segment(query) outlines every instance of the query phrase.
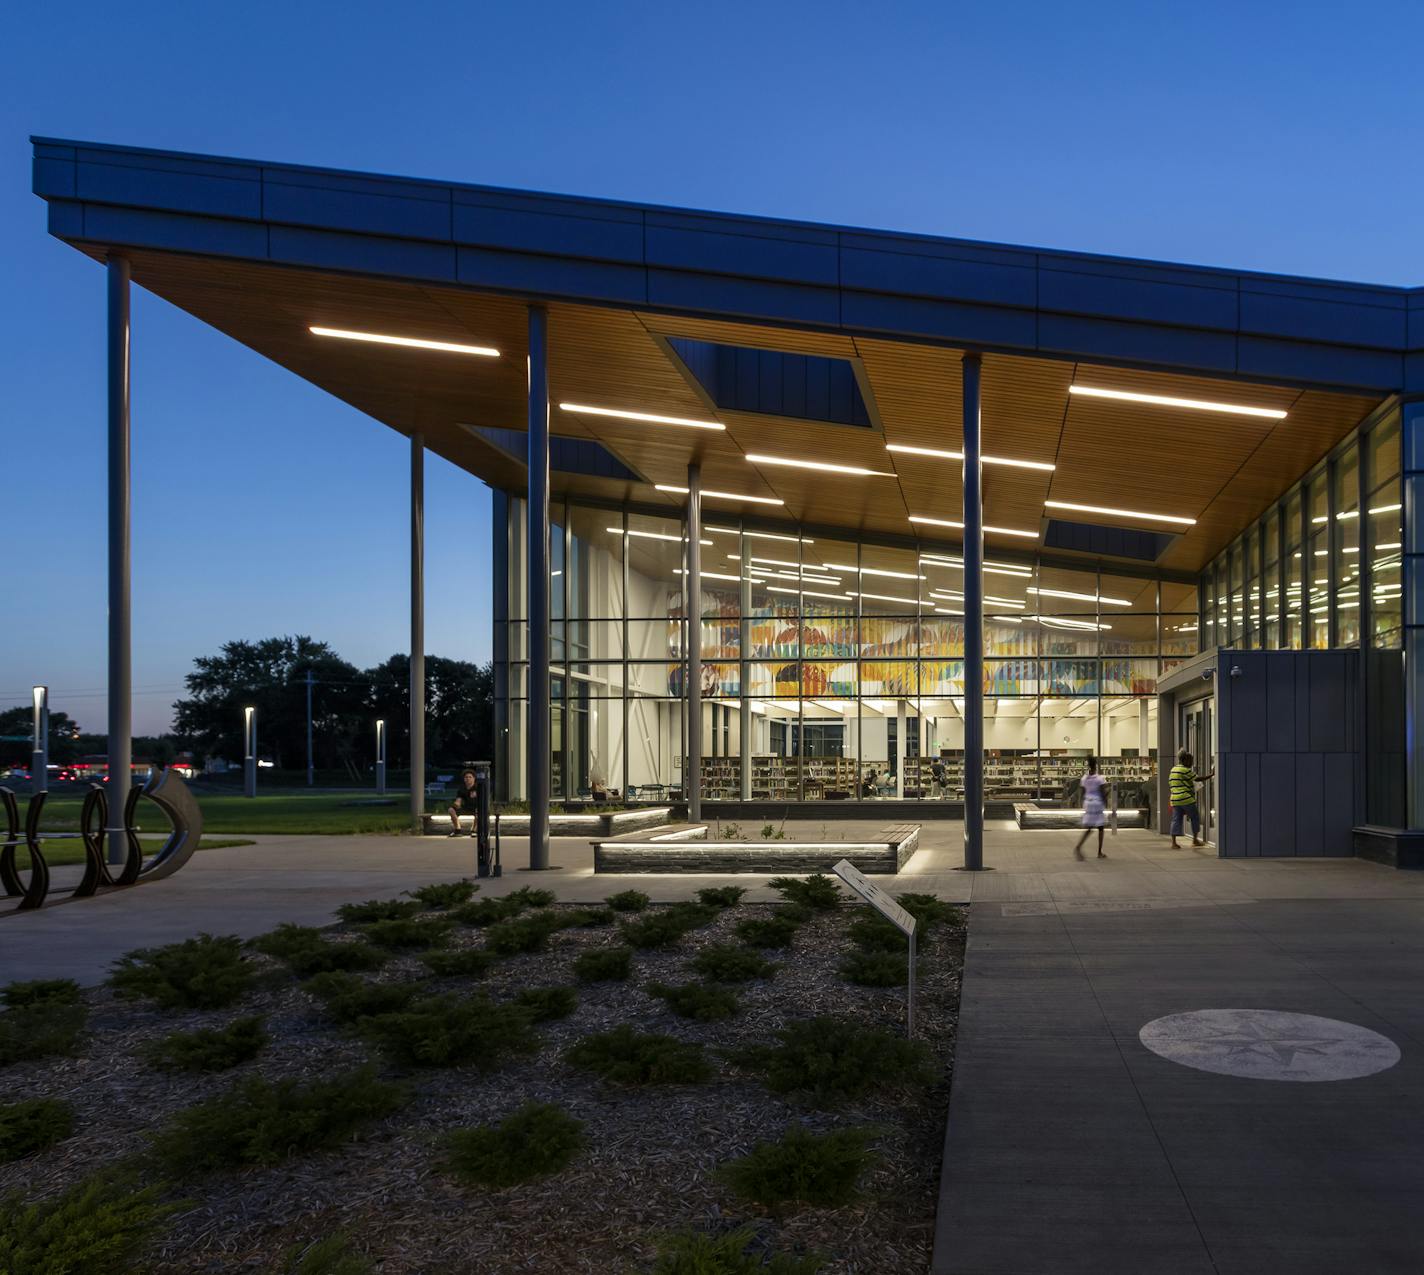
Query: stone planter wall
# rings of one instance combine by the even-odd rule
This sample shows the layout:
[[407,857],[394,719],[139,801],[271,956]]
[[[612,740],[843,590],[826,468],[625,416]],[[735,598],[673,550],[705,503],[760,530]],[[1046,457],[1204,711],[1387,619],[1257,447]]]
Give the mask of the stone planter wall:
[[883,838],[864,842],[710,841],[705,825],[690,826],[639,837],[625,837],[595,843],[595,873],[678,873],[721,874],[740,873],[801,874],[828,871],[843,858],[868,875],[898,873],[918,849],[920,826],[904,825],[884,830]]

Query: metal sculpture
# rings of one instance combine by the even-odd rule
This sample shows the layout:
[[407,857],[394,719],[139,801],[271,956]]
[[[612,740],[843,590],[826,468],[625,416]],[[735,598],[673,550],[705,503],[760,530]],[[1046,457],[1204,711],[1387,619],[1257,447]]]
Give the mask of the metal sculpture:
[[[196,800],[175,769],[152,772],[144,785],[130,787],[123,817],[124,852],[122,862],[108,863],[108,796],[102,785],[92,785],[82,804],[79,833],[40,833],[39,826],[47,795],[41,791],[30,798],[21,834],[17,798],[12,790],[0,787],[0,799],[5,821],[5,839],[0,844],[0,886],[8,897],[20,899],[16,907],[21,910],[41,907],[51,889],[51,875],[42,847],[45,841],[82,839],[85,851],[84,867],[78,884],[71,890],[72,897],[92,896],[102,888],[121,888],[172,875],[186,863],[198,846],[202,831],[202,814]],[[140,799],[150,799],[165,815],[171,828],[161,848],[145,860],[137,818]],[[24,847],[31,861],[27,876],[19,868],[17,854]]]

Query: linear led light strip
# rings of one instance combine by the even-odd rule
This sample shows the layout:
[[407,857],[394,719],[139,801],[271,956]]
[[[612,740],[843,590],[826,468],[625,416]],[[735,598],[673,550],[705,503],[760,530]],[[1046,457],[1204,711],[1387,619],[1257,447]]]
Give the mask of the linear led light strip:
[[1092,630],[1110,630],[1112,625],[1084,621],[1072,620],[1060,617],[1051,617],[1038,615],[1033,617],[1041,624],[1061,628]]
[[748,452],[744,458],[749,462],[755,464],[790,467],[853,476],[876,476],[895,478],[895,474],[872,470],[856,466],[847,466],[824,462],[810,461]]
[[[983,568],[984,572],[1008,575],[1023,578],[1032,578],[1032,570],[1003,563],[985,561]],[[921,564],[963,570],[963,562],[959,559],[921,554],[919,560]]]
[[[702,498],[722,499],[731,501],[763,504],[777,506],[785,505],[784,499],[740,494],[704,489],[701,493]],[[655,484],[655,489],[660,492],[686,495],[690,493],[690,488],[664,484]]]
[[828,571],[840,571],[854,574],[869,575],[908,580],[926,580],[925,576],[913,573],[906,573],[886,569],[862,568],[847,564],[823,563],[822,568]]
[[1131,606],[1130,601],[1108,597],[1096,594],[1091,595],[1083,593],[1027,586],[1025,591],[1043,596],[1083,601],[1100,602],[1118,606]]
[[729,528],[706,526],[704,530],[711,533],[736,536],[741,535],[751,538],[797,543],[812,544],[816,542],[810,538],[799,538],[793,535],[746,530],[739,531],[733,528]]
[[[922,524],[963,530],[964,524],[958,521],[940,519],[924,516],[910,515],[908,521],[913,524]],[[1035,531],[1005,528],[985,524],[982,529],[986,534],[999,534],[1037,540],[1039,533]]]
[[[1022,609],[1026,607],[1025,602],[985,594],[983,598],[983,603]],[[957,601],[962,601],[965,595],[956,591],[930,590],[928,595],[933,598]]]
[[[670,534],[630,529],[626,531],[619,527],[607,527],[606,531],[612,534],[618,534],[633,537],[652,539],[677,543],[686,543],[685,537]],[[698,544],[706,546],[713,546],[714,542],[700,538]]]
[[[896,444],[886,444],[886,450],[892,453],[908,454],[939,459],[963,461],[964,457],[962,452],[941,450]],[[984,464],[992,464],[1050,472],[1054,471],[1056,466],[1050,463],[1012,459],[985,455],[980,457]]]
[[915,599],[864,592],[857,593],[851,590],[848,596],[903,604],[913,607],[918,606],[918,599]]
[[308,328],[311,333],[323,337],[394,346],[423,349],[493,358],[499,357],[501,353],[497,349],[490,347],[334,328],[313,325]]
[[1195,525],[1197,519],[1171,515],[1109,507],[1049,500],[1044,500],[1045,507],[1071,511],[1164,522],[1176,525],[1190,526]]
[[614,418],[643,423],[662,424],[719,431],[725,430],[725,426],[719,422],[619,409],[615,409],[569,402],[560,402],[559,406],[561,410],[572,413]]
[[800,594],[800,596],[816,598],[839,600],[847,600],[850,595],[839,593],[835,594],[805,590],[799,590],[792,588],[772,585],[768,585],[766,591],[793,595]]
[[[1402,511],[1402,504],[1396,503],[1382,506],[1372,507],[1367,511],[1373,516],[1394,512]],[[1336,515],[1337,520],[1343,521],[1359,518],[1359,510],[1342,511]],[[1328,522],[1328,515],[1320,515],[1312,518],[1312,524],[1318,524]]]
[[[740,583],[743,577],[717,573],[703,570],[700,578]],[[762,584],[763,580],[756,578],[750,578],[750,584]],[[681,575],[687,574],[682,568],[674,568],[675,573]]]
[[1187,398],[1152,394],[1073,384],[1069,386],[1070,394],[1123,401],[1225,413],[1277,420],[1286,419],[1286,410]]

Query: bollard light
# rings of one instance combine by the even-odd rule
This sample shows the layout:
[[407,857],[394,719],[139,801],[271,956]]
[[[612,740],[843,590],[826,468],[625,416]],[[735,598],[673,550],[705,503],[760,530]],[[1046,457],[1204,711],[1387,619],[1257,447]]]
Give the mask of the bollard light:
[[244,709],[244,795],[249,798],[256,798],[257,749],[257,711],[255,707],[249,706]]
[[47,792],[49,714],[47,686],[33,686],[33,743],[31,769],[32,793],[37,794]]
[[386,724],[384,719],[376,719],[376,788],[377,794],[382,796],[386,794],[387,744]]

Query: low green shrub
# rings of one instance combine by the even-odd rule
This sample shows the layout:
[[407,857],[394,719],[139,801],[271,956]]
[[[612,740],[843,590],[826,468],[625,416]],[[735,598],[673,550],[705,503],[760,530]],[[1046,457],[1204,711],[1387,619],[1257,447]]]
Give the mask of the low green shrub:
[[918,919],[917,931],[923,933],[940,923],[952,923],[960,920],[960,910],[955,905],[942,901],[932,894],[905,892],[896,896],[896,901]]
[[665,1001],[672,1010],[682,1017],[707,1022],[724,1020],[740,1012],[740,1003],[735,993],[726,988],[708,984],[692,983],[681,986],[671,986],[653,982],[646,987],[649,993]]
[[387,960],[387,954],[365,942],[330,942],[320,930],[285,922],[272,931],[253,940],[251,945],[259,952],[284,962],[297,978],[307,979],[323,972],[369,970],[377,968]]
[[406,919],[414,916],[423,910],[423,903],[415,898],[410,900],[391,899],[387,900],[369,900],[365,902],[341,905],[336,911],[341,921],[351,924],[364,924],[381,921]]
[[365,1018],[398,1012],[406,1008],[415,996],[425,990],[420,984],[399,982],[376,983],[342,972],[330,972],[315,976],[305,984],[305,989],[321,999],[330,1015],[340,1023],[353,1024]]
[[734,886],[722,886],[720,887],[708,887],[697,890],[697,898],[702,905],[719,909],[724,909],[737,905],[746,892],[746,888]]
[[130,1260],[179,1204],[161,1202],[159,1185],[140,1187],[132,1175],[106,1172],[73,1187],[58,1196],[36,1203],[26,1203],[18,1194],[0,1200],[0,1270],[7,1275],[110,1275],[131,1269]]
[[273,1082],[252,1075],[225,1093],[178,1113],[169,1124],[152,1136],[152,1149],[158,1165],[175,1179],[191,1173],[217,1169],[276,1164],[290,1156],[338,1145],[367,1123],[390,1115],[404,1103],[407,1094],[400,1086],[379,1079],[373,1066],[303,1085],[292,1079]]
[[66,979],[55,979],[12,982],[0,989],[0,999],[7,1009],[23,1009],[38,1005],[79,1004],[82,998],[81,988],[75,980]]
[[703,1083],[711,1078],[712,1069],[700,1046],[684,1042],[665,1035],[640,1033],[626,1024],[605,1032],[585,1037],[565,1052],[565,1059],[576,1067],[593,1072],[608,1081],[633,1085],[657,1083],[682,1084]]
[[607,897],[604,902],[616,912],[625,913],[642,911],[648,906],[651,900],[647,894],[637,890],[629,889]]
[[392,1061],[408,1066],[430,1067],[472,1065],[488,1070],[500,1064],[510,1053],[528,1053],[538,1048],[539,1040],[531,1028],[527,1012],[512,1004],[497,1004],[482,996],[459,998],[451,996],[431,996],[412,1001],[405,1009],[359,1020],[357,1030],[380,1047]]
[[579,955],[573,963],[573,972],[580,983],[626,980],[630,974],[632,951],[624,946],[591,950]]
[[514,1004],[526,1012],[529,1021],[536,1024],[568,1017],[577,1008],[578,998],[574,989],[566,986],[553,986],[549,987],[525,989],[516,996]]
[[831,1105],[881,1087],[925,1083],[931,1078],[931,1056],[924,1042],[907,1040],[887,1031],[827,1016],[792,1022],[777,1033],[780,1043],[770,1046],[752,1046],[729,1054],[738,1065],[760,1074],[768,1088],[779,1093],[804,1092],[822,1105]]
[[791,1126],[779,1140],[759,1143],[746,1155],[723,1165],[716,1176],[738,1197],[779,1214],[795,1204],[836,1209],[856,1199],[856,1187],[861,1175],[878,1159],[870,1150],[871,1131],[861,1129],[840,1129],[818,1136],[801,1126]]
[[705,946],[689,963],[689,968],[706,980],[722,983],[739,983],[772,977],[778,967],[764,959],[759,953],[749,947],[727,944]]
[[499,1123],[456,1131],[447,1138],[447,1166],[456,1176],[475,1185],[498,1190],[554,1174],[565,1168],[586,1145],[582,1123],[553,1104],[528,1102]]
[[780,915],[764,918],[751,918],[738,922],[735,928],[736,935],[751,947],[784,949],[790,947],[799,927],[796,921]]
[[296,1246],[286,1252],[283,1275],[371,1275],[375,1268],[371,1261],[351,1250],[350,1241],[338,1233],[306,1246]]
[[855,945],[865,952],[908,953],[908,937],[895,926],[876,913],[857,920],[848,928],[848,936]]
[[419,950],[442,946],[449,939],[452,922],[444,918],[436,920],[419,920],[411,918],[376,921],[362,926],[362,931],[370,942],[378,947],[393,950]]
[[801,904],[815,910],[832,910],[839,907],[844,897],[836,878],[818,873],[804,878],[784,877],[772,878],[767,884],[778,891],[788,902]]
[[40,1098],[0,1105],[0,1163],[10,1162],[46,1149],[70,1135],[74,1126],[74,1114],[70,1104],[60,1100]]
[[501,956],[507,956],[546,950],[551,934],[560,928],[556,915],[547,911],[532,915],[520,916],[491,925],[486,932],[485,946],[487,950]]
[[77,1052],[87,1018],[87,1008],[81,1003],[55,1003],[42,1001],[0,1013],[0,1067],[53,1055],[71,1055]]
[[648,1275],[815,1275],[823,1269],[824,1262],[817,1257],[763,1252],[753,1227],[744,1227],[717,1235],[696,1231],[687,1231],[665,1236],[660,1243],[658,1256]]
[[249,990],[253,979],[253,967],[242,955],[242,943],[236,936],[215,937],[207,933],[163,947],[138,949],[118,959],[108,982],[121,998],[149,998],[164,1008],[215,1009],[230,1006]]
[[570,909],[557,914],[562,928],[594,928],[612,924],[614,917],[612,910],[606,907],[600,908],[584,908]]
[[161,1070],[173,1072],[217,1072],[230,1069],[255,1057],[269,1041],[261,1018],[255,1016],[235,1020],[225,1027],[173,1033],[151,1045],[147,1051],[148,1059]]
[[426,952],[419,958],[436,977],[482,977],[495,962],[494,954],[482,948],[462,948],[455,950]]
[[454,919],[462,924],[477,927],[486,927],[514,917],[524,910],[523,902],[509,897],[503,898],[485,898],[460,906],[451,913]]
[[526,886],[517,889],[506,896],[509,900],[518,902],[523,907],[538,909],[548,907],[556,902],[556,897],[554,893],[548,890],[531,888]]
[[876,987],[904,986],[908,977],[908,953],[888,951],[859,951],[848,954],[839,965],[839,972],[844,981],[861,986]]
[[478,884],[467,879],[454,882],[431,883],[405,893],[411,898],[419,902],[425,910],[449,909],[467,903],[479,889]]
[[715,909],[692,903],[678,903],[652,911],[620,925],[620,931],[626,943],[635,948],[659,948],[675,945],[690,931],[708,923],[716,914]]

